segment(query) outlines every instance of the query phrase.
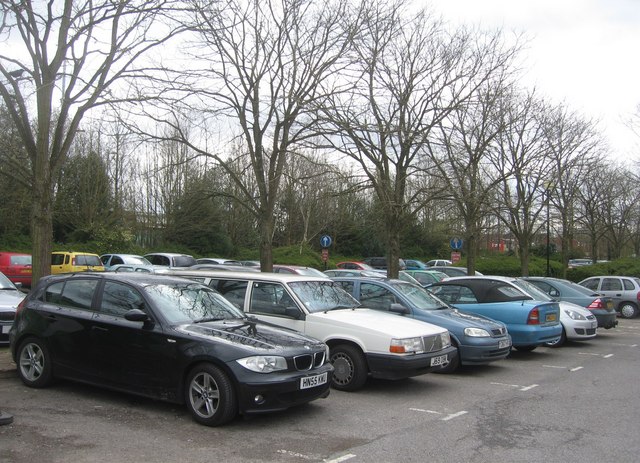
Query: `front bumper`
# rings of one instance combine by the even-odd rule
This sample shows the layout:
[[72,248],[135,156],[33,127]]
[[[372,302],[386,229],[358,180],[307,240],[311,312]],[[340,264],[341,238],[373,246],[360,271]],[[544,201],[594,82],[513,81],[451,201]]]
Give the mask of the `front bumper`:
[[[460,344],[458,348],[462,365],[481,365],[506,358],[510,353],[512,344],[510,335],[502,338],[476,338],[477,344]],[[499,346],[502,342],[502,347]]]
[[[371,376],[377,378],[395,380],[416,376],[443,369],[458,355],[456,347],[450,346],[435,352],[424,353],[411,355],[389,354],[379,354],[367,353],[366,357]],[[431,362],[446,354],[447,358],[446,363],[433,366]]]
[[[237,380],[236,389],[238,396],[238,404],[240,413],[247,414],[273,412],[304,404],[320,398],[325,398],[329,395],[331,382],[333,374],[333,366],[327,362],[322,367],[307,371],[262,374],[249,371],[239,366],[232,366]],[[320,385],[301,390],[301,379],[326,374],[326,382]]]
[[572,320],[568,322],[562,321],[566,336],[567,339],[574,341],[587,340],[595,338],[598,324],[597,320]]

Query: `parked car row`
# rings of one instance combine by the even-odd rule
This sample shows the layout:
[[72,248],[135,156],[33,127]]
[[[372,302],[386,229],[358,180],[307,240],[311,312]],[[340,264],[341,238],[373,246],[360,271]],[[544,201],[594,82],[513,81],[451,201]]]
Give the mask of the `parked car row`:
[[541,345],[559,345],[566,339],[592,339],[599,322],[590,310],[565,307],[523,280],[500,277],[453,277],[433,283],[428,291],[419,284],[376,276],[339,276],[292,274],[163,266],[152,272],[80,272],[44,277],[18,306],[8,337],[21,380],[29,387],[46,387],[56,376],[186,405],[195,420],[206,425],[222,425],[237,415],[280,410],[329,396],[329,387],[350,392],[363,388],[369,378],[400,379],[432,372],[448,373],[463,365],[485,364],[507,358],[512,348],[529,351]]

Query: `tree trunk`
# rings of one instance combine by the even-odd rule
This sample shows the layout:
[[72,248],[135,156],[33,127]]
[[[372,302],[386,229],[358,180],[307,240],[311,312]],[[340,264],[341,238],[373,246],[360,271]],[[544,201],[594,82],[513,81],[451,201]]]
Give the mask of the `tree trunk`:
[[260,257],[261,271],[265,272],[269,272],[273,271],[273,258],[272,249],[273,239],[274,221],[272,216],[270,213],[268,216],[264,217],[260,220]]
[[36,169],[36,177],[43,180],[34,182],[33,199],[31,214],[32,256],[32,288],[40,278],[51,273],[51,258],[53,231],[52,220],[53,198],[51,184],[50,173],[38,165]]

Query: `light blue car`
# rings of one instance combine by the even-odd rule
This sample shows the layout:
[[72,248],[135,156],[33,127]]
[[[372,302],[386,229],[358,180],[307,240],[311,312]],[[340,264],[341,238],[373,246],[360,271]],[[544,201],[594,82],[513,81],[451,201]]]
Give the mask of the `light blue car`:
[[500,321],[506,324],[514,347],[519,350],[530,351],[543,344],[557,342],[562,334],[559,306],[557,302],[543,301],[536,301],[526,294],[504,280],[487,276],[453,278],[433,284],[428,289],[439,298],[460,309]]

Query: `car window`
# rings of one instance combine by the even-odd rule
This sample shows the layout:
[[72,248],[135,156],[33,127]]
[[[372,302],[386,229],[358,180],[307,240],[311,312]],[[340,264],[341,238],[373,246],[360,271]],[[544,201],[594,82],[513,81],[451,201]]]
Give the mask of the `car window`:
[[153,300],[155,308],[171,323],[175,324],[206,319],[219,320],[239,318],[244,318],[244,314],[222,296],[212,289],[197,283],[191,283],[159,284],[146,286],[146,294]]
[[295,294],[303,303],[307,310],[312,313],[320,312],[337,308],[354,308],[360,306],[359,302],[343,289],[332,281],[306,281],[302,282],[293,282],[288,285]]
[[599,279],[595,278],[591,278],[593,279],[588,279],[582,282],[581,281],[581,285],[589,289],[594,291],[598,289]]
[[188,267],[197,263],[193,257],[189,256],[176,256],[174,259],[174,266],[179,267]]
[[484,301],[485,303],[494,302],[504,302],[522,300],[528,300],[532,298],[509,284],[496,284],[490,288],[485,294]]
[[274,315],[286,315],[286,307],[295,307],[295,303],[281,284],[275,283],[269,283],[257,282],[253,284],[249,306],[249,311],[253,313],[258,313]]
[[622,290],[622,284],[619,278],[604,278],[602,282],[601,289],[603,291],[618,291]]
[[336,284],[350,294],[353,294],[354,284],[353,282],[349,281],[337,281]]
[[98,280],[69,280],[65,282],[58,282],[48,286],[44,294],[45,301],[67,306],[88,310],[92,310],[92,302],[95,291],[98,284]]
[[111,257],[111,255],[104,255],[100,257],[101,261],[102,261],[103,265],[107,265],[108,262]]
[[365,307],[378,310],[388,311],[393,303],[397,302],[395,296],[387,289],[379,285],[368,283],[363,283],[360,287],[360,303]]
[[98,256],[86,255],[77,255],[74,259],[73,265],[84,266],[101,266],[102,264]]
[[216,290],[237,307],[242,309],[244,306],[245,297],[248,286],[248,281],[237,280],[215,279],[211,279],[208,285]]
[[111,315],[122,316],[130,310],[135,309],[143,310],[144,300],[138,291],[127,285],[117,282],[113,282],[107,281],[104,287],[100,312]]
[[123,264],[125,263],[123,259],[119,256],[113,256],[111,260],[111,265]]
[[450,285],[443,285],[430,288],[432,293],[444,301],[452,304],[473,303],[477,303],[478,301],[474,293],[466,286]]
[[52,254],[51,257],[51,265],[62,265],[64,262],[64,254]]
[[10,265],[32,265],[32,256],[10,256]]
[[622,279],[622,281],[624,285],[624,289],[627,290],[634,290],[635,288],[635,287],[632,281],[627,279]]

